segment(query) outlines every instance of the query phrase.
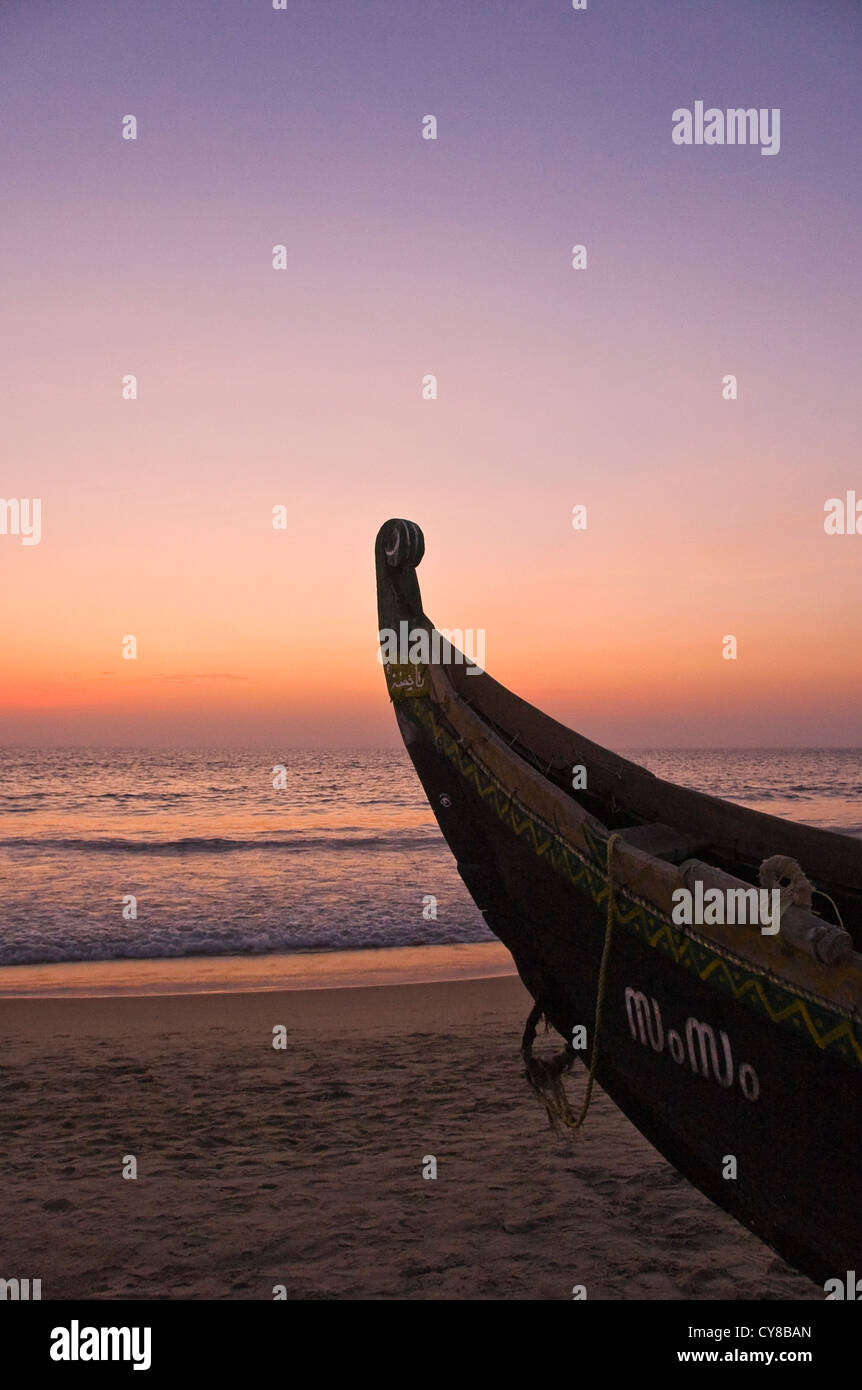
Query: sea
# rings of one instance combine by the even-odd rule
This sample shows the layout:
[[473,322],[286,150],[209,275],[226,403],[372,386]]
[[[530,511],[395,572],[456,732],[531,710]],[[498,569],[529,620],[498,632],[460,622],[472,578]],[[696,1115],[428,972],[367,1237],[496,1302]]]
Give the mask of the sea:
[[[0,965],[357,951],[372,948],[446,945],[494,940],[461,881],[403,749],[263,752],[244,749],[125,750],[0,748]],[[725,749],[717,750],[628,750],[626,754],[668,780],[792,820],[862,837],[862,750],[858,749]]]

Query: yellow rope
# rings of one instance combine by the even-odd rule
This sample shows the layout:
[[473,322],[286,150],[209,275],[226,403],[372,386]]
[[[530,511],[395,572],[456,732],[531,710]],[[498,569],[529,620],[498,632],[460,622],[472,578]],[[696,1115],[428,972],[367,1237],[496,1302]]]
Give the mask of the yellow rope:
[[598,976],[592,1049],[585,1095],[580,1114],[576,1120],[566,1098],[561,1079],[562,1072],[569,1069],[574,1059],[574,1050],[568,1041],[564,1053],[549,1063],[532,1057],[531,1050],[536,1023],[543,1010],[538,1003],[532,1012],[526,1028],[522,1051],[527,1068],[527,1078],[545,1104],[552,1128],[559,1124],[577,1130],[584,1124],[589,1110],[598,1061],[600,1031],[606,987],[611,938],[616,916],[612,869],[613,850],[621,835],[615,832],[608,837],[606,864],[608,892],[605,935]]
[[614,833],[608,837],[606,862],[608,889],[605,938],[600,965],[597,990],[592,1052],[587,1085],[581,1113],[573,1127],[578,1130],[585,1121],[590,1105],[598,1058],[600,1030],[603,1010],[611,937],[616,915],[612,871],[612,858],[615,845],[620,838],[619,833]]

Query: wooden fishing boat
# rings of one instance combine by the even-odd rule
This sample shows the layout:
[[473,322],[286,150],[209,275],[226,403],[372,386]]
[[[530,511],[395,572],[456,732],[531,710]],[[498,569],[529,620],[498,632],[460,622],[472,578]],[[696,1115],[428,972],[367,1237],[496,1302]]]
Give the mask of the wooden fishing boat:
[[[794,1266],[822,1284],[862,1268],[858,1172],[862,1078],[862,842],[782,820],[668,783],[578,735],[514,695],[443,643],[435,657],[432,625],[424,613],[415,570],[425,550],[421,530],[412,522],[393,520],[381,527],[376,544],[379,626],[387,683],[405,744],[460,874],[492,931],[504,942],[536,1004],[523,1041],[528,1076],[564,1122],[578,1122],[561,1099],[559,1073],[577,1056],[642,1133],[681,1173]],[[681,890],[740,902],[763,883],[781,893],[780,929],[769,935],[756,921],[679,923]],[[532,1056],[532,1036],[542,1013],[566,1042],[558,1068]]]

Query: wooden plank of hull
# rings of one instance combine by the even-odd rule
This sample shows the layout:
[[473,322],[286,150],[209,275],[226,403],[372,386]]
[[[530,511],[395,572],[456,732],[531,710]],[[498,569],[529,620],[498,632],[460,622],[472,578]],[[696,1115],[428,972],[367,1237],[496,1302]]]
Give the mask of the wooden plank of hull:
[[[820,1283],[858,1265],[862,1241],[857,1193],[858,1150],[846,1120],[858,1105],[859,1073],[788,1036],[622,931],[615,935],[610,956],[598,1080],[619,1107],[666,1158],[714,1202],[732,1214],[792,1264]],[[586,1024],[591,1045],[599,962],[606,921],[592,899],[551,874],[537,879],[530,848],[504,829],[466,782],[454,787],[451,766],[430,743],[425,730],[416,724],[407,748],[465,881],[490,926],[511,951],[523,981],[535,999],[542,998],[554,1027],[567,1039],[576,1025]],[[713,1030],[715,1058],[706,1033],[704,1054],[698,1029],[685,1030],[689,1018]],[[726,1179],[721,1175],[728,1155],[736,1157],[738,1178]],[[669,1033],[681,1041],[670,1051]]]

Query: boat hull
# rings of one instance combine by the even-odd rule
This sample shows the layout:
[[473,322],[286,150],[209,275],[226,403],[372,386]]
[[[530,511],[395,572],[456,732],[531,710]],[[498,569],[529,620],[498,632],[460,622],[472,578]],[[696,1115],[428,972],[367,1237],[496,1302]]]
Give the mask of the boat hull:
[[[596,1080],[643,1134],[682,1174],[789,1262],[821,1285],[858,1267],[862,1241],[857,1193],[858,1153],[850,1117],[859,1113],[860,1069],[811,1043],[818,1026],[816,1007],[802,1001],[790,1019],[786,1002],[772,1000],[758,978],[713,960],[702,974],[678,962],[688,944],[645,905],[615,890]],[[586,873],[582,886],[538,857],[538,839],[527,814],[500,816],[500,797],[486,795],[474,762],[455,757],[440,714],[425,697],[396,705],[404,742],[464,881],[490,927],[511,951],[522,980],[562,1038],[572,1039],[576,1028],[586,1029],[586,1046],[575,1054],[589,1062],[602,954],[608,927],[608,903]],[[759,991],[758,1007],[752,1007],[751,991]]]

